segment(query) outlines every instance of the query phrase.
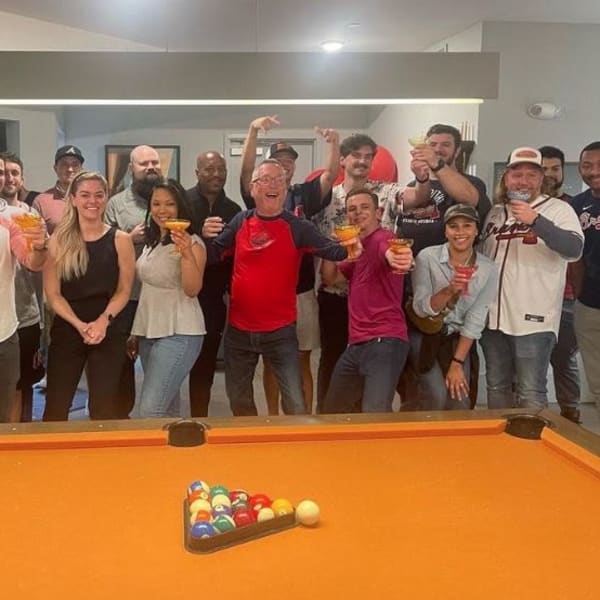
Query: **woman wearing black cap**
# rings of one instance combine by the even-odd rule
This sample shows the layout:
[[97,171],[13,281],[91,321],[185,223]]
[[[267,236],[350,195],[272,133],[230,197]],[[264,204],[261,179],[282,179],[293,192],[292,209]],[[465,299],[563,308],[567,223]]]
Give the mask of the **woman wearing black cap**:
[[463,203],[449,207],[444,216],[446,244],[425,248],[418,254],[413,279],[414,294],[412,307],[408,306],[408,316],[421,332],[420,341],[412,350],[414,364],[418,364],[419,378],[419,407],[424,410],[467,409],[474,405],[476,398],[476,387],[469,385],[471,373],[471,351],[474,341],[479,339],[486,322],[489,304],[493,299],[497,289],[497,268],[491,260],[477,252],[474,247],[478,233],[479,217],[476,209]]

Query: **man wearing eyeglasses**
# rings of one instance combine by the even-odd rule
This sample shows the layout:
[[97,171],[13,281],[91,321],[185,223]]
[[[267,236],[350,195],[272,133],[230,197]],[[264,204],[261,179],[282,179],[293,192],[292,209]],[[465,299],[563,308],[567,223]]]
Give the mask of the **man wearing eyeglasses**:
[[224,338],[225,352],[225,384],[233,415],[257,415],[257,410],[253,398],[252,382],[259,354],[269,360],[281,391],[283,411],[287,414],[303,414],[308,412],[304,402],[296,329],[296,288],[300,263],[304,254],[313,254],[332,261],[344,260],[347,256],[346,249],[318,232],[312,223],[284,209],[287,192],[287,176],[279,161],[268,159],[255,169],[250,184],[250,192],[257,207],[237,214],[218,237],[213,240],[206,239],[210,262],[230,254],[234,257],[229,320]]
[[[277,160],[285,171],[287,191],[284,207],[298,216],[310,219],[322,210],[330,200],[330,193],[339,168],[339,134],[333,129],[314,128],[316,132],[327,144],[324,169],[320,176],[309,182],[292,184],[299,154],[289,143],[281,141],[271,144],[269,148],[269,157]],[[305,402],[308,412],[311,412],[313,401],[313,381],[310,364],[311,351],[319,348],[320,340],[317,299],[315,292],[315,268],[312,255],[305,255],[301,263],[296,291],[297,299],[298,319],[296,325],[299,344]],[[262,132],[266,133],[280,124],[277,115],[260,117],[251,122],[242,154],[241,181],[241,194],[247,208],[254,208],[254,201],[250,193],[250,181],[255,166],[258,134]],[[269,414],[278,414],[279,404],[279,389],[268,360],[265,364],[263,381]]]

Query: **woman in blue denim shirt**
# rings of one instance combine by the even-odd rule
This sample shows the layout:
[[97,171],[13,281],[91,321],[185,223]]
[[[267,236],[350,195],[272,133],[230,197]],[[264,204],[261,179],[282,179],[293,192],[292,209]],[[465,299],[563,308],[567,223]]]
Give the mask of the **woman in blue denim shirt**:
[[[478,233],[479,217],[475,208],[458,203],[447,210],[444,217],[446,244],[423,249],[417,256],[413,280],[414,295],[413,302],[414,312],[420,317],[432,317],[443,314],[443,329],[436,337],[423,334],[414,349],[420,369],[419,386],[423,393],[419,405],[424,410],[461,409],[470,408],[469,392],[470,354],[474,341],[479,339],[486,323],[489,305],[496,293],[498,278],[497,267],[492,261],[475,250],[474,246]],[[465,267],[475,267],[472,277],[465,273]],[[424,356],[425,345],[428,349],[429,361]]]

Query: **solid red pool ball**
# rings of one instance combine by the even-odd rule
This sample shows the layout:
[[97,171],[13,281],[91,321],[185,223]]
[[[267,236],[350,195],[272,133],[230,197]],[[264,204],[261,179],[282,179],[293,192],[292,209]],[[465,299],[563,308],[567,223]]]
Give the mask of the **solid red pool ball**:
[[256,512],[263,508],[267,508],[271,506],[271,501],[269,497],[264,494],[257,494],[250,497],[248,502],[251,509]]
[[233,515],[233,519],[237,527],[243,527],[251,524],[255,522],[255,516],[252,510],[246,509],[240,509],[235,511]]

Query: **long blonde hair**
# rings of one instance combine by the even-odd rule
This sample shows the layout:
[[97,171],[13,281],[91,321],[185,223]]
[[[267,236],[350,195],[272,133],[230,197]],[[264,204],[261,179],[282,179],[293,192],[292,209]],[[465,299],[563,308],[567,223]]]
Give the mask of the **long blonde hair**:
[[77,192],[79,185],[85,181],[99,181],[106,195],[108,192],[107,182],[103,175],[94,171],[81,171],[73,178],[65,195],[66,208],[62,218],[53,235],[56,240],[56,255],[55,259],[57,271],[60,279],[67,281],[81,277],[87,272],[89,257],[86,244],[83,238],[79,222],[78,212],[73,203],[73,197]]

